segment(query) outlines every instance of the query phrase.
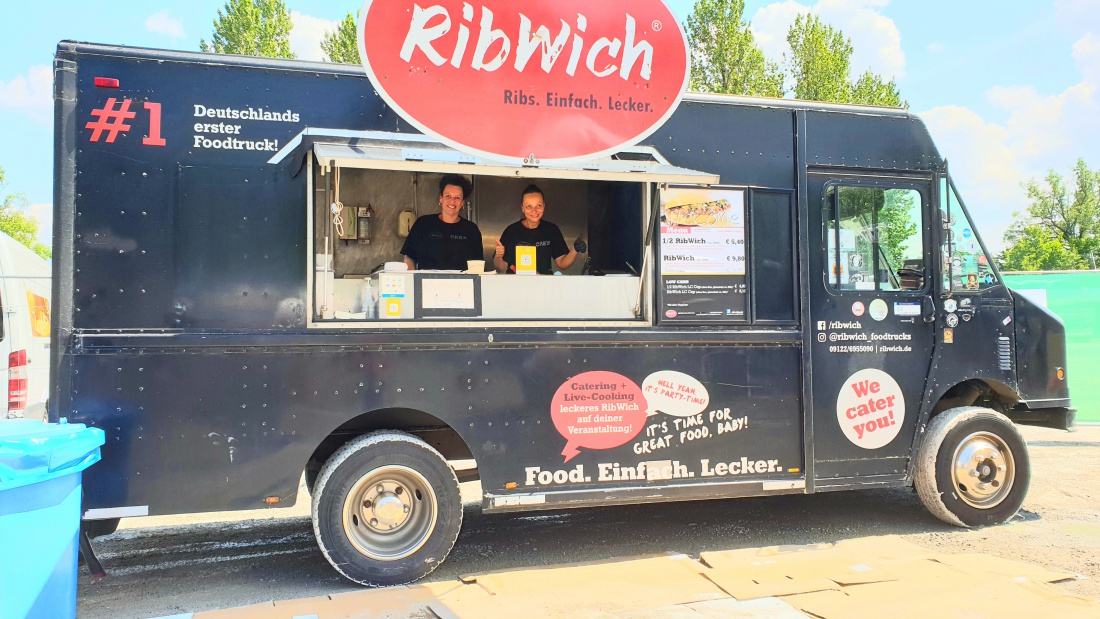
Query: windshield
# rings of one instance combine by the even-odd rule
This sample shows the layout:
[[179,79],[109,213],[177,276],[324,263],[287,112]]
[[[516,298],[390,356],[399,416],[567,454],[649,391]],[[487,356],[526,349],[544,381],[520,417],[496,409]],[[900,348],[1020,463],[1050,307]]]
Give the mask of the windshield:
[[991,261],[964,207],[953,184],[946,179],[941,182],[941,195],[944,196],[941,211],[944,233],[942,241],[944,262],[943,267],[945,290],[955,292],[979,292],[1000,283]]

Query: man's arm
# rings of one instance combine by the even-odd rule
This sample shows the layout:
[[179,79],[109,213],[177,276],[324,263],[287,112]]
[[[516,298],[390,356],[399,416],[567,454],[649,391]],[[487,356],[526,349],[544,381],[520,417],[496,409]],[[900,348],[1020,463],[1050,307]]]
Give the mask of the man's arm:
[[404,263],[406,264],[409,270],[415,270],[416,266],[415,262],[411,258],[407,256],[403,256]]

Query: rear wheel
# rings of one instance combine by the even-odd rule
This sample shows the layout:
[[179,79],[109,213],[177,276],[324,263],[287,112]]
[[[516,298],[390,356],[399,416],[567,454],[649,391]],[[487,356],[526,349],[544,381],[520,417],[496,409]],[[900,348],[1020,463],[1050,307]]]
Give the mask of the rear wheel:
[[383,431],[368,434],[350,442],[335,453],[321,469],[314,487],[312,506],[315,535],[326,558],[341,574],[358,583],[376,586],[405,584],[423,577],[435,569],[451,550],[461,527],[462,509],[457,478],[444,458],[419,438],[402,432]]
[[1006,521],[1019,510],[1027,493],[1030,477],[1030,464],[1025,441],[1009,419],[993,410],[976,407],[962,407],[944,411],[930,422],[926,437],[920,449],[916,466],[915,486],[922,503],[936,517],[951,524],[966,527],[986,526]]

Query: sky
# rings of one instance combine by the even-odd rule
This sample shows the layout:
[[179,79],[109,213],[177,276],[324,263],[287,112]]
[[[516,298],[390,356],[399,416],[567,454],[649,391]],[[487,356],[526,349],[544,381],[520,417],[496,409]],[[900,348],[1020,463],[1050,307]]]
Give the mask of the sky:
[[[924,120],[942,154],[947,157],[955,183],[991,250],[1001,251],[1005,229],[1027,204],[1024,182],[1042,178],[1052,169],[1066,175],[1079,157],[1093,169],[1100,168],[1100,0],[783,0],[746,0],[746,14],[759,44],[769,58],[781,63],[787,50],[785,33],[797,15],[811,12],[842,31],[853,41],[853,74],[869,69],[896,82],[910,109]],[[225,0],[170,0],[147,2],[124,0],[16,2],[6,10],[8,27],[0,47],[0,138],[0,166],[6,171],[8,184],[3,193],[22,193],[30,200],[30,213],[42,223],[41,242],[51,243],[52,135],[51,62],[58,40],[66,40],[198,51],[200,39],[209,39],[218,9],[225,7]],[[294,21],[291,46],[300,58],[321,60],[320,39],[345,14],[362,6],[355,0],[285,0]],[[665,0],[682,21],[690,14],[695,0]]]

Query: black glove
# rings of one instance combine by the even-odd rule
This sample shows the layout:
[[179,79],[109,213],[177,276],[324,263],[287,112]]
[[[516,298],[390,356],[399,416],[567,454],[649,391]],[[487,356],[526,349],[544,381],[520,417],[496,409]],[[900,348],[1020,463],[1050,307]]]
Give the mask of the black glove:
[[587,245],[583,238],[584,237],[578,237],[575,241],[573,245],[574,249],[579,253],[587,253]]

